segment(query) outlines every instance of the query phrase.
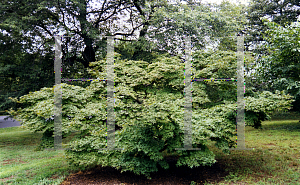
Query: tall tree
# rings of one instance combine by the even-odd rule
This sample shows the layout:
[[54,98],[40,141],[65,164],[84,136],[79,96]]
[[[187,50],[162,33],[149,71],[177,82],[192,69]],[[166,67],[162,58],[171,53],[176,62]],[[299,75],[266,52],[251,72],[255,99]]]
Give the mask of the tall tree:
[[[36,91],[43,87],[50,87],[54,85],[53,62],[54,58],[52,54],[44,50],[44,52],[39,50],[35,53],[31,54],[25,51],[28,48],[20,43],[23,41],[17,37],[12,38],[8,34],[0,33],[0,93],[0,110],[3,111],[7,109],[11,107],[15,107],[17,105],[7,98],[10,97],[19,97],[32,91]],[[6,114],[3,112],[1,112],[1,114]]]
[[261,65],[257,70],[257,74],[264,76],[265,82],[269,82],[268,86],[273,92],[276,90],[285,90],[297,98],[293,105],[293,110],[300,111],[300,106],[299,108],[300,100],[300,62],[300,35],[299,37],[300,30],[300,26],[299,22],[294,22],[289,25],[285,26],[280,26],[279,24],[265,20],[265,23],[268,28],[264,36],[264,38],[267,42],[266,48],[268,52],[268,54],[262,57],[259,62]]
[[[64,77],[81,77],[87,74],[86,69],[91,61],[95,61],[97,57],[96,50],[104,51],[106,47],[105,38],[96,43],[97,36],[114,35],[132,36],[138,29],[147,30],[142,26],[146,25],[151,13],[142,10],[146,3],[145,1],[130,1],[126,0],[112,1],[102,1],[95,6],[94,1],[78,0],[61,0],[57,1],[31,0],[22,1],[18,0],[5,0],[0,2],[0,8],[1,54],[0,58],[1,72],[1,97],[2,103],[0,109],[4,110],[11,106],[13,106],[8,98],[10,96],[17,97],[39,89],[43,87],[49,87],[54,85],[53,66],[54,55],[53,50],[54,41],[53,36],[62,33],[72,37],[63,40],[63,59]],[[120,15],[124,15],[127,11],[129,15],[129,26],[122,27],[116,21],[120,21]],[[160,6],[165,2],[159,1],[148,1],[153,3],[149,8],[153,10],[155,6]],[[83,69],[82,75],[74,74],[74,67]],[[19,90],[19,93],[15,94],[9,92]],[[100,58],[106,55],[103,51]],[[66,71],[70,71],[69,75]]]
[[[258,46],[264,43],[265,41],[263,37],[263,33],[267,32],[268,27],[263,23],[263,19],[268,19],[282,26],[289,24],[296,21],[300,14],[300,2],[293,0],[251,0],[249,5],[247,9],[247,18],[249,21],[248,27],[245,30],[246,33],[252,37],[245,38],[247,45],[254,45]],[[256,53],[263,55],[267,52],[264,47],[257,47]]]
[[250,27],[249,32],[260,41],[263,41],[263,38],[262,33],[263,33],[269,28],[264,25],[262,18],[266,18],[282,26],[289,24],[296,21],[300,14],[300,2],[296,0],[252,0],[250,4],[249,9],[247,15],[248,20],[249,18]]
[[[139,39],[129,43],[121,42],[116,49],[116,51],[130,59],[134,59],[145,58],[144,51],[154,51],[163,53],[167,52],[173,56],[180,54],[184,48],[184,43],[185,37],[190,36],[193,49],[196,50],[203,49],[213,42],[220,42],[219,49],[236,51],[236,42],[227,36],[235,36],[246,28],[247,22],[245,12],[247,8],[243,5],[239,6],[225,1],[219,5],[215,4],[204,4],[193,1],[188,1],[185,3],[179,3],[167,4],[161,7],[155,7],[153,13],[148,20],[149,25],[147,28],[147,32],[141,32]],[[151,12],[151,8],[147,6],[140,12]]]
[[[213,37],[222,37],[235,36],[244,29],[247,21],[244,12],[246,11],[245,6],[238,6],[225,1],[219,5],[215,4],[199,4],[195,5],[194,3],[181,4],[177,4],[160,8],[153,14],[152,25],[147,34],[148,41],[149,40],[157,42],[158,47],[160,50],[164,50],[173,55],[177,55],[178,51],[184,47],[184,37],[191,36],[192,46],[196,49],[203,49],[207,44],[206,38],[210,38],[213,40],[219,40]],[[234,48],[226,48],[229,49],[234,50]],[[223,38],[223,42],[227,39]]]
[[[246,37],[247,48],[247,50],[252,47],[255,47],[255,56],[257,59],[255,63],[252,68],[253,69],[259,66],[266,67],[266,64],[259,63],[264,60],[264,57],[270,54],[270,50],[267,49],[269,39],[263,36],[270,28],[264,23],[264,19],[267,19],[281,26],[286,26],[296,21],[300,14],[300,1],[288,0],[251,0],[247,12],[247,18],[249,21],[248,28],[244,31],[251,37]],[[271,88],[272,80],[270,80],[270,75],[268,80],[265,79],[266,76],[255,72],[254,77],[255,81],[248,81],[248,85],[251,83],[254,89],[267,90],[274,92],[274,88]],[[275,75],[273,78],[277,78]]]

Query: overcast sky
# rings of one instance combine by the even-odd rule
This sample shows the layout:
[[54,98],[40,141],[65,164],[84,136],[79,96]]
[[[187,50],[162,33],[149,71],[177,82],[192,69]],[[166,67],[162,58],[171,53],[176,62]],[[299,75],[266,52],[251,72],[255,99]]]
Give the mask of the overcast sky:
[[[250,0],[229,0],[229,1],[233,3],[237,3],[239,1],[243,4],[245,4],[249,3]],[[202,2],[215,3],[219,4],[223,1],[221,0],[202,0]]]

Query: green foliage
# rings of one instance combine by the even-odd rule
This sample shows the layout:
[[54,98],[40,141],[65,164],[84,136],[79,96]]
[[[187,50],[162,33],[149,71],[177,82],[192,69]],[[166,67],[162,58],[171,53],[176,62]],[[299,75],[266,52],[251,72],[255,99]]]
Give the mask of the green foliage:
[[53,148],[54,146],[54,140],[53,133],[53,129],[50,130],[51,129],[45,130],[43,133],[43,137],[42,135],[41,141],[38,147],[37,146],[35,150],[37,151],[41,151],[46,148]]
[[219,49],[228,50],[236,50],[236,43],[232,44],[232,40],[228,39],[228,36],[236,36],[237,33],[244,29],[247,22],[245,14],[244,14],[246,10],[244,5],[238,5],[224,1],[220,5],[214,4],[199,4],[196,6],[191,6],[183,4],[170,5],[166,5],[159,8],[156,8],[149,22],[151,28],[147,32],[147,39],[149,43],[157,45],[157,49],[161,51],[166,51],[173,55],[177,55],[178,47],[184,48],[184,37],[191,36],[191,40],[193,47],[199,50],[204,48],[207,43],[203,36],[207,36],[214,40],[212,37],[227,37],[220,39],[220,45]]
[[[268,113],[270,113],[274,111],[274,110],[278,111],[282,111],[290,109],[291,103],[296,100],[290,99],[294,96],[292,96],[288,94],[287,95],[285,91],[281,91],[281,92],[277,90],[275,94],[272,93],[268,91],[263,91],[262,94],[261,92],[257,98],[253,97],[245,97],[245,99],[253,103],[246,104],[246,109],[251,110],[255,111],[253,112],[258,112],[262,111]],[[258,102],[254,102],[255,99]],[[277,102],[275,105],[274,102]]]
[[273,93],[276,90],[285,90],[293,96],[295,96],[296,101],[293,104],[293,110],[299,111],[300,93],[300,78],[299,74],[300,66],[299,62],[300,58],[300,35],[299,37],[300,29],[299,22],[295,22],[291,24],[284,27],[277,24],[273,22],[265,21],[266,26],[269,28],[264,37],[268,44],[266,46],[268,54],[262,57],[260,61],[259,61],[261,65],[256,72],[264,77],[265,81],[270,80],[268,86],[272,89]]
[[[51,51],[54,41],[49,35],[57,35],[61,31],[72,37],[63,39],[63,55],[64,59],[63,66],[63,78],[89,78],[86,69],[90,62],[104,58],[106,45],[105,39],[99,42],[94,40],[100,35],[113,35],[107,25],[107,21],[112,21],[111,26],[115,27],[122,32],[128,33],[126,26],[121,26],[113,21],[118,20],[116,13],[122,13],[121,6],[127,6],[131,9],[130,20],[136,23],[144,25],[138,40],[132,44],[127,41],[116,47],[116,51],[122,54],[122,59],[143,60],[150,63],[155,55],[164,53],[168,51],[174,55],[178,39],[173,35],[193,35],[192,43],[198,42],[198,46],[202,46],[203,40],[203,35],[220,36],[234,35],[245,22],[244,6],[238,6],[225,2],[220,5],[207,5],[201,4],[191,7],[184,5],[176,6],[168,4],[167,1],[145,1],[133,3],[128,1],[121,2],[109,1],[103,3],[104,11],[96,7],[91,7],[87,10],[88,2],[80,1],[61,1],[57,3],[40,0],[35,1],[29,0],[24,1],[12,0],[10,1],[1,1],[0,6],[1,14],[0,29],[6,31],[9,35],[1,35],[0,70],[1,77],[0,82],[1,91],[0,103],[0,111],[11,107],[15,109],[19,106],[10,101],[7,97],[17,97],[39,90],[43,87],[50,87],[54,84],[53,61],[53,51]],[[225,38],[221,40],[220,49],[227,49],[234,50],[234,44]],[[82,31],[80,32],[68,26],[73,24],[72,20],[78,20],[80,24],[75,25]],[[86,87],[85,83],[75,82],[74,85]],[[99,16],[99,20],[87,19],[91,16]],[[151,41],[144,42],[146,33]],[[152,50],[158,53],[154,55],[148,53]],[[82,53],[82,45],[86,46]],[[65,53],[68,47],[70,53]],[[148,30],[150,26],[155,29]],[[158,40],[157,45],[153,40]],[[59,29],[51,29],[54,27]],[[200,28],[204,28],[199,32]]]
[[[38,54],[34,54],[30,55],[22,52],[18,53],[15,55],[7,56],[7,54],[10,55],[10,53],[15,51],[13,49],[6,53],[6,49],[2,50],[3,56],[0,50],[0,77],[1,75],[0,82],[0,110],[6,110],[12,107],[15,109],[20,105],[16,104],[9,99],[9,97],[20,97],[23,95],[27,94],[31,91],[35,91],[39,90],[43,87],[51,87],[54,83],[53,62],[53,58],[48,56],[38,56]],[[4,45],[2,47],[10,47]],[[52,70],[48,68],[52,66]]]
[[[43,26],[46,21],[50,25],[56,17],[45,6],[51,7],[51,2],[46,2],[42,0],[32,1],[33,0],[19,1],[9,1],[5,0],[0,2],[0,51],[0,110],[1,112],[12,107],[15,109],[19,106],[7,98],[10,97],[19,97],[34,91],[39,90],[43,87],[50,87],[54,84],[53,61],[54,60],[53,53],[49,45],[53,46],[53,40],[44,37],[38,29],[33,30],[34,25]],[[41,47],[42,43],[47,43],[49,47]],[[40,36],[41,40],[35,40],[36,36]]]
[[276,0],[251,0],[250,5],[248,8],[247,14],[247,18],[249,21],[249,29],[246,31],[249,33],[253,36],[252,41],[255,40],[261,41],[266,40],[263,38],[263,34],[270,28],[268,26],[263,23],[265,22],[261,19],[263,18],[267,18],[273,22],[274,22],[282,26],[284,26],[293,22],[297,21],[297,19],[300,14],[299,7],[299,1],[289,0],[280,1]]
[[[179,57],[169,57],[165,55],[159,56],[150,63],[144,61],[122,60],[120,54],[115,53],[115,104],[114,108],[116,129],[115,134],[115,144],[117,148],[124,148],[120,151],[98,150],[106,147],[106,106],[106,84],[102,81],[94,81],[86,88],[70,85],[62,83],[62,130],[64,135],[73,131],[78,131],[77,135],[68,145],[66,155],[70,164],[84,168],[94,167],[98,165],[114,167],[122,171],[131,171],[137,174],[146,175],[149,179],[151,173],[157,171],[157,164],[166,169],[168,165],[164,158],[163,151],[179,156],[177,166],[186,165],[191,168],[203,165],[211,165],[216,162],[214,153],[209,150],[206,145],[208,140],[215,141],[215,145],[225,153],[229,153],[229,148],[235,146],[232,137],[236,134],[235,129],[236,124],[235,117],[236,105],[232,98],[225,95],[221,95],[224,101],[204,108],[200,106],[212,100],[207,97],[210,93],[207,89],[208,84],[199,82],[193,84],[193,102],[199,106],[193,105],[192,132],[193,137],[192,146],[203,149],[199,151],[178,151],[174,149],[183,147],[184,129],[184,74],[184,64]],[[39,91],[23,96],[20,100],[13,99],[24,105],[24,108],[8,112],[21,120],[23,125],[34,131],[44,131],[53,129],[54,122],[50,120],[53,108],[53,88],[44,88]],[[236,69],[230,65],[212,65],[215,61],[232,63],[236,62],[234,58],[234,53],[219,52],[208,57],[202,57],[209,54],[199,51],[194,55],[193,65],[201,71],[194,74],[198,77],[205,76],[212,77],[219,73],[233,74]],[[292,96],[266,92],[256,97],[245,97],[246,111],[253,112],[260,114],[278,109],[288,109]],[[93,68],[89,70],[90,74],[101,79],[106,77],[105,59],[90,64]],[[223,88],[232,88],[231,84],[224,82],[216,84],[215,94]]]
[[[265,34],[265,38],[268,43],[268,49],[269,55],[265,56],[264,65],[265,67],[269,67],[270,71],[268,72],[267,77],[274,75],[279,78],[287,77],[285,75],[289,75],[288,77],[293,80],[296,81],[300,79],[299,74],[300,64],[298,63],[300,56],[300,35],[299,37],[300,30],[300,26],[299,22],[295,22],[288,26],[283,27],[273,22],[265,22],[269,29]],[[268,62],[269,66],[266,66]]]
[[[63,77],[80,78],[88,72],[96,78],[103,79],[107,77],[106,70],[105,51],[96,52],[97,48],[103,51],[106,45],[103,40],[95,48],[93,45],[95,37],[100,34],[111,35],[106,23],[117,19],[114,13],[119,12],[121,5],[138,8],[131,12],[132,23],[142,22],[143,28],[138,42],[122,42],[116,47],[115,72],[115,104],[114,108],[116,129],[115,134],[116,147],[125,149],[120,151],[98,150],[107,146],[106,113],[106,84],[102,81],[93,81],[87,86],[62,84],[62,130],[63,138],[75,130],[77,134],[69,144],[65,154],[70,164],[84,168],[88,168],[99,165],[109,166],[149,177],[151,173],[157,171],[158,164],[165,169],[170,168],[163,153],[167,152],[178,156],[177,166],[187,165],[191,168],[203,165],[211,165],[216,162],[214,153],[207,148],[207,140],[214,141],[216,146],[226,154],[235,143],[232,139],[235,135],[236,117],[236,86],[232,83],[224,81],[208,82],[193,82],[192,146],[202,149],[198,151],[178,151],[174,149],[183,147],[184,131],[184,63],[179,56],[171,57],[166,52],[176,55],[176,47],[182,47],[177,36],[192,36],[192,43],[195,49],[192,74],[194,78],[234,78],[236,71],[235,41],[226,36],[234,35],[246,26],[245,7],[224,2],[219,5],[202,5],[191,7],[184,5],[175,7],[167,5],[165,0],[161,3],[154,1],[132,2],[126,1],[122,2],[112,1],[106,6],[105,11],[94,9],[87,13],[87,1],[63,1],[56,3],[42,1],[34,2],[30,0],[26,4],[4,1],[1,7],[0,29],[7,30],[11,38],[7,39],[2,33],[1,38],[0,74],[7,75],[10,81],[0,80],[1,94],[7,88],[13,90],[23,88],[20,84],[31,85],[23,97],[14,96],[11,100],[21,106],[16,110],[10,109],[9,114],[22,121],[22,125],[35,132],[43,131],[42,141],[37,150],[53,146],[53,131],[54,127],[53,114],[54,89],[53,84],[53,66],[49,65],[53,59],[50,54],[50,44],[45,45],[45,55],[40,56],[38,51],[30,55],[25,52],[34,43],[42,44],[32,38],[38,34],[43,43],[53,43],[38,31],[30,32],[34,26],[35,30],[40,27],[49,34],[54,35],[58,30],[52,32],[46,28],[53,26],[60,27],[70,35],[78,35],[83,39],[83,43],[72,40],[67,43],[75,46],[70,56],[66,55],[65,59],[70,59],[70,73]],[[263,59],[275,61],[275,65],[276,78],[289,74],[293,75],[293,82],[288,81],[289,89],[298,88],[297,77],[299,50],[298,28],[284,29],[275,26],[269,33],[275,37],[269,37],[271,55]],[[261,128],[261,121],[269,118],[269,114],[276,110],[289,110],[293,98],[284,91],[268,92],[254,92],[255,88],[246,89],[245,106],[246,125]],[[219,39],[220,43],[216,50],[204,51],[204,35],[212,37],[226,37]],[[59,14],[58,10],[79,21],[78,27],[81,32],[67,27],[71,21],[59,21]],[[87,20],[94,10],[99,16],[99,21],[92,22]],[[79,45],[84,43],[86,47],[80,57],[76,56]],[[29,78],[47,81],[47,85],[24,80]],[[154,40],[148,41],[144,37],[146,32]],[[281,33],[287,33],[289,40],[284,40]],[[27,46],[17,43],[28,40]],[[29,33],[28,38],[20,33]],[[8,47],[12,51],[5,55]],[[111,20],[105,19],[112,13]],[[11,11],[19,7],[21,11]],[[152,26],[153,30],[147,30],[148,26]],[[246,60],[246,65],[250,64],[251,60]],[[29,65],[23,61],[33,61]],[[97,56],[99,60],[91,63]],[[89,63],[91,68],[85,71]],[[153,43],[157,38],[158,44]]]
[[164,52],[157,50],[156,45],[152,42],[147,41],[145,38],[142,37],[138,39],[140,40],[128,42],[126,41],[119,41],[118,45],[114,48],[117,53],[121,53],[120,54],[121,59],[136,60],[142,60],[147,62],[150,63],[160,55],[167,52]]

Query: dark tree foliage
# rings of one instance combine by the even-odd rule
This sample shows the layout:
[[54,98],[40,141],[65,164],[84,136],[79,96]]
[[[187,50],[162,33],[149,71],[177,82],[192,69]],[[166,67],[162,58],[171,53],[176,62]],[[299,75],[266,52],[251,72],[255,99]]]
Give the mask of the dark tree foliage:
[[[256,80],[248,83],[250,83],[258,89],[263,90],[268,90],[272,92],[276,90],[287,90],[290,94],[294,95],[296,100],[293,104],[293,111],[299,111],[299,95],[296,84],[293,89],[292,87],[299,78],[299,67],[297,67],[297,58],[300,52],[294,51],[296,46],[288,43],[293,40],[298,40],[298,36],[292,34],[283,36],[284,31],[278,34],[274,33],[284,27],[288,28],[291,23],[296,22],[300,14],[300,1],[290,0],[252,0],[248,9],[247,16],[249,23],[248,29],[246,31],[251,37],[246,38],[247,45],[255,44],[257,46],[256,53],[259,57],[256,64],[262,65],[264,68],[269,70],[269,74],[262,74],[256,75]],[[273,23],[265,24],[266,18]],[[271,28],[270,24],[276,24],[276,27]],[[268,65],[267,61],[273,63]],[[290,85],[291,89],[287,89]],[[269,46],[273,47],[270,50]],[[270,29],[272,31],[268,33]],[[281,56],[279,57],[273,57],[275,56]]]
[[12,39],[6,35],[1,33],[0,40],[0,82],[0,109],[2,116],[6,112],[1,112],[8,109],[11,107],[17,108],[19,105],[11,101],[8,97],[19,97],[28,93],[40,90],[43,87],[52,87],[54,83],[53,56],[50,52],[42,56],[42,52],[37,52],[32,54],[25,52],[21,44],[19,38]]
[[274,22],[279,24],[283,26],[292,22],[295,22],[300,14],[300,1],[296,0],[252,0],[249,8],[247,18],[249,19],[250,29],[249,31],[251,35],[255,36],[255,37],[259,38],[260,41],[264,40],[262,36],[263,33],[268,29],[266,25],[265,26],[261,18],[267,18]]
[[[50,87],[54,85],[53,62],[54,64],[54,40],[53,36],[61,32],[70,37],[63,38],[63,66],[64,70],[63,75],[64,78],[88,77],[86,69],[90,63],[103,58],[106,54],[106,38],[99,39],[99,36],[118,35],[128,36],[134,35],[134,31],[142,28],[142,33],[146,34],[147,28],[143,28],[150,16],[144,10],[145,1],[130,1],[126,0],[110,1],[102,1],[102,5],[92,6],[90,1],[82,0],[77,1],[73,0],[46,1],[42,0],[3,0],[0,4],[0,64],[1,68],[0,72],[1,96],[0,113],[5,114],[3,111],[11,107],[17,108],[15,103],[11,102],[7,97],[18,97],[27,94],[31,91],[36,91],[44,87]],[[111,29],[113,26],[112,22],[118,19],[118,16],[127,12],[131,12],[129,19],[134,27],[129,32],[125,29],[117,29],[118,33]],[[74,75],[79,69],[83,73]],[[159,6],[159,3],[152,6],[152,11],[155,6]],[[76,85],[86,86],[78,83]],[[95,53],[101,51],[99,55]],[[90,18],[94,15],[94,19]]]

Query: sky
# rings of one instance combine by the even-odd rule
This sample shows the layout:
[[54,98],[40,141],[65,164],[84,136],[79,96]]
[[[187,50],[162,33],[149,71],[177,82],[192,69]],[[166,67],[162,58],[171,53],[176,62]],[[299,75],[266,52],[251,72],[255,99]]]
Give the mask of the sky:
[[[223,1],[221,0],[202,0],[202,2],[215,3],[219,4]],[[243,4],[245,4],[249,3],[250,0],[228,0],[231,2],[236,3],[239,1]]]

